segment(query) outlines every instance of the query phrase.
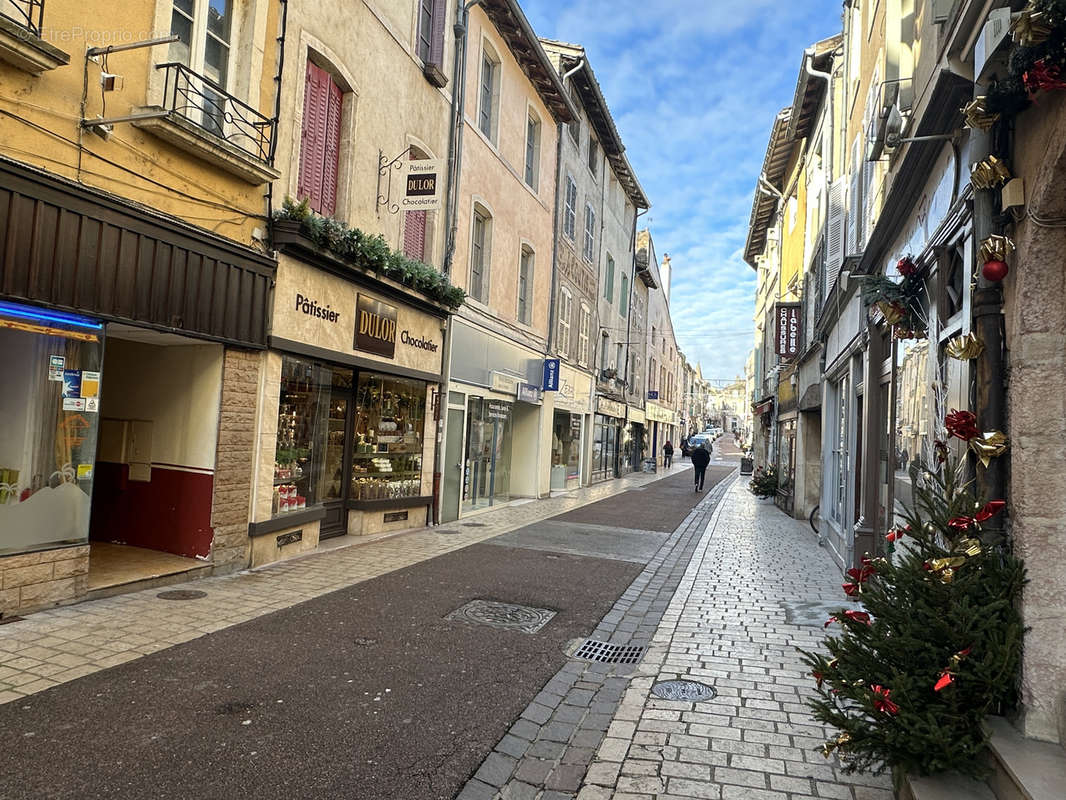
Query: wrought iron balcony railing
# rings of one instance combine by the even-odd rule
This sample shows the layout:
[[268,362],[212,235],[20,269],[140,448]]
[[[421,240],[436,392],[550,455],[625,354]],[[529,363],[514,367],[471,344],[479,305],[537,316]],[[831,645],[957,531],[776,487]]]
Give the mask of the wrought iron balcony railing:
[[37,37],[41,37],[43,25],[44,0],[0,0],[0,15],[11,19],[18,25]]
[[158,65],[158,69],[165,71],[164,108],[183,117],[191,123],[264,164],[270,164],[272,143],[275,132],[275,122],[231,95],[218,85],[178,61]]

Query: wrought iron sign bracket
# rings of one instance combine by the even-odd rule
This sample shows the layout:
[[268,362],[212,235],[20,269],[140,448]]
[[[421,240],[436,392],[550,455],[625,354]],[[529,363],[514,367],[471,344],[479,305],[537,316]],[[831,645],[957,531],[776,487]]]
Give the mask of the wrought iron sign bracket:
[[[394,172],[402,169],[404,157],[412,150],[410,145],[399,154],[390,160],[385,156],[383,151],[379,149],[376,207],[376,212],[380,213],[380,209],[383,205],[390,214],[395,214],[399,212],[399,204],[391,202],[392,181]],[[382,193],[382,178],[385,178],[385,193]]]

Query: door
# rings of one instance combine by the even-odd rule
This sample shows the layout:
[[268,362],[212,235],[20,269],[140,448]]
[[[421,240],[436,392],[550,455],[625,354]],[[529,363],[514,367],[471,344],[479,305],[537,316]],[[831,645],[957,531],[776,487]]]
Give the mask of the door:
[[443,484],[440,516],[441,522],[455,521],[458,517],[463,471],[464,418],[466,413],[460,408],[448,408],[445,436],[445,451],[443,467]]
[[351,414],[353,385],[353,374],[350,370],[332,369],[324,462],[322,466],[321,480],[322,490],[321,494],[326,514],[320,525],[320,540],[347,534],[347,514],[345,503],[348,495],[352,436],[348,432],[352,430]]

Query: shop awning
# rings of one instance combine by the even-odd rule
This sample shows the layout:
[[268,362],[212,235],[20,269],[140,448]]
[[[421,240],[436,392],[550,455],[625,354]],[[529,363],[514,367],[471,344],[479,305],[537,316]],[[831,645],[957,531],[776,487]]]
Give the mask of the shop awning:
[[772,396],[762,401],[753,403],[752,408],[754,415],[758,416],[772,412],[774,400]]

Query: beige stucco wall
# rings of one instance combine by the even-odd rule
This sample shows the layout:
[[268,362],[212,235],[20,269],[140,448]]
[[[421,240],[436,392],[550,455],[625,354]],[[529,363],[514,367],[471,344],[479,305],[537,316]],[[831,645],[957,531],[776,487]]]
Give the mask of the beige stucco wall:
[[[306,64],[309,58],[328,71],[346,92],[343,109],[336,217],[367,232],[383,234],[394,248],[401,249],[404,213],[391,213],[378,202],[378,152],[391,160],[413,144],[432,158],[446,158],[452,84],[440,89],[429,83],[423,73],[423,63],[417,55],[417,2],[324,0],[312,3],[289,3],[285,73],[282,93],[283,123],[280,130],[276,165],[282,174],[275,191],[276,199],[297,194]],[[427,260],[439,267],[444,257],[444,213],[431,211],[427,223]],[[450,24],[446,26],[444,64],[452,63],[453,39]],[[396,201],[402,188],[398,170],[393,176],[392,200]],[[448,0],[447,19],[454,20],[454,0]]]
[[[0,61],[0,109],[8,113],[0,114],[0,154],[113,193],[248,245],[256,228],[265,229],[265,185],[253,185],[130,124],[118,122],[108,140],[80,131],[81,97],[87,68],[86,118],[123,116],[142,106],[158,103],[162,95],[161,73],[154,66],[169,61],[167,45],[110,54],[107,69],[125,80],[121,89],[102,95],[99,83],[103,63],[85,60],[88,47],[130,43],[169,34],[172,0],[133,0],[123,3],[120,15],[109,0],[51,0],[45,5],[43,40],[70,55],[69,63],[35,77]],[[269,118],[274,115],[274,84],[280,4],[274,0],[247,0],[237,4],[230,91]]]
[[[479,6],[470,11],[466,65],[467,87],[464,110],[465,128],[453,282],[465,288],[469,285],[472,210],[476,201],[492,214],[489,303],[485,306],[470,299],[461,314],[485,323],[485,314],[508,326],[500,333],[530,344],[528,333],[540,340],[546,340],[551,284],[553,223],[557,138],[556,122],[498,33]],[[484,45],[488,43],[500,61],[499,122],[495,142],[484,135],[477,125],[480,67]],[[532,310],[529,327],[517,323],[518,267],[523,240],[535,254]],[[538,187],[535,192],[524,181],[526,121],[531,110],[542,121]]]

